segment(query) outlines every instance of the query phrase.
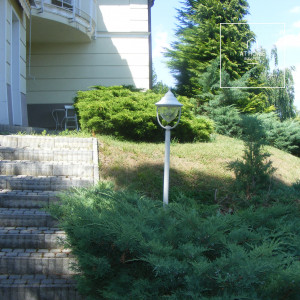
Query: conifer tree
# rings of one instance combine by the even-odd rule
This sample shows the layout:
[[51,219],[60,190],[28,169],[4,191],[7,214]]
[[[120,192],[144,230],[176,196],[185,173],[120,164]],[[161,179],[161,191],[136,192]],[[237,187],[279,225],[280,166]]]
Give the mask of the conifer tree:
[[[233,24],[224,25],[222,29],[222,58],[221,56],[222,66],[228,73],[231,80],[239,78],[252,67],[245,60],[243,55],[248,49],[249,51],[247,42],[254,38],[254,34],[244,18],[248,13],[248,4],[247,0],[185,0],[185,8],[178,10],[178,19],[180,23],[176,33],[178,39],[172,45],[172,49],[168,49],[166,56],[171,59],[168,64],[174,75],[177,81],[177,88],[179,94],[190,96],[197,95],[201,90],[199,83],[199,77],[205,72],[212,62],[220,57],[220,23],[239,23],[239,25]],[[218,72],[215,77],[219,77]]]

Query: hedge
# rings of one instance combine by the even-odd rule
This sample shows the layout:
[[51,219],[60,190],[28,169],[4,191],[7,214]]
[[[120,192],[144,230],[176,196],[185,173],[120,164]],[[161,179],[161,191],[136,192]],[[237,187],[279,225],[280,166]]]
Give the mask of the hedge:
[[[133,91],[128,88],[120,86],[107,87],[97,86],[93,90],[83,91],[78,91],[75,101],[75,107],[79,116],[80,125],[82,129],[92,131],[96,133],[111,135],[124,139],[138,141],[160,141],[164,139],[163,131],[156,121],[156,110],[155,103],[159,101],[164,95],[155,93],[149,90],[145,92]],[[172,137],[175,137],[179,141],[183,142],[204,141],[208,141],[213,130],[213,122],[205,117],[196,117],[192,111],[193,107],[188,98],[184,97],[178,97],[178,100],[184,105],[182,111],[180,123],[172,133]]]

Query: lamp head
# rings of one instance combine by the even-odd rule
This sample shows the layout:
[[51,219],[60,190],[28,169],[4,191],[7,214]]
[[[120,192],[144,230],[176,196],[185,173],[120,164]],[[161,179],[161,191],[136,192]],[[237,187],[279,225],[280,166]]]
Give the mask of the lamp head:
[[169,123],[175,119],[179,111],[183,105],[179,102],[172,92],[169,90],[161,100],[155,104],[158,112],[164,120],[168,123]]

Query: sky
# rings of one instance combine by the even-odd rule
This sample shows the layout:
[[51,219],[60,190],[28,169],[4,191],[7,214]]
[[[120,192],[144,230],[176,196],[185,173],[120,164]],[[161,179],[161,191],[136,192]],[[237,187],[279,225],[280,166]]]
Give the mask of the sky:
[[[250,7],[250,14],[246,16],[247,21],[257,37],[257,47],[262,47],[266,49],[269,54],[274,44],[278,47],[279,65],[281,68],[294,66],[296,69],[293,73],[295,88],[295,99],[294,103],[298,110],[300,110],[300,0],[248,0]],[[170,86],[175,86],[175,81],[166,65],[166,58],[163,57],[164,48],[170,48],[173,41],[175,41],[175,32],[178,22],[176,19],[177,13],[176,9],[183,7],[182,0],[156,0],[152,12],[152,34],[153,56],[153,62],[155,71],[159,80]]]

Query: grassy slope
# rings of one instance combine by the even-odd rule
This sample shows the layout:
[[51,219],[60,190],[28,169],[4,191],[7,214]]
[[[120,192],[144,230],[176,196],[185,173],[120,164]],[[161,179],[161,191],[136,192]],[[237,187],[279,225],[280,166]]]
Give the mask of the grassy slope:
[[[216,188],[219,194],[225,193],[234,178],[233,173],[226,169],[226,164],[232,160],[241,159],[243,152],[243,142],[238,140],[223,136],[217,135],[215,141],[208,143],[180,144],[175,143],[171,145],[170,197],[175,197],[178,192],[182,192],[186,194],[190,194],[200,199],[204,198],[213,200]],[[102,179],[114,181],[117,188],[132,188],[154,198],[160,198],[162,191],[164,152],[164,144],[138,143],[119,141],[107,136],[99,137],[100,145],[99,149],[100,161],[100,175]],[[289,185],[300,179],[300,159],[289,154],[274,148],[268,146],[267,150],[271,153],[271,159],[276,170],[275,177],[283,183]]]

